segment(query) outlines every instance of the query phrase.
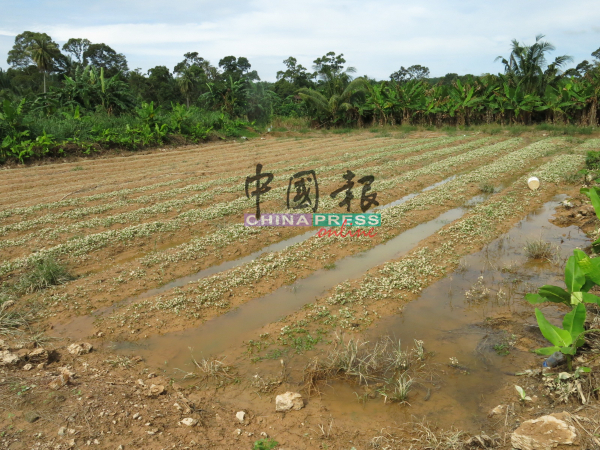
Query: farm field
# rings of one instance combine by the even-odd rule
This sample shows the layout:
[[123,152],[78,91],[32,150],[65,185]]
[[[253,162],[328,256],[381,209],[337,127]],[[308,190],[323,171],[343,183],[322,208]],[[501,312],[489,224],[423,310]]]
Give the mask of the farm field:
[[[254,441],[273,438],[283,448],[459,448],[465,437],[487,433],[500,448],[511,448],[506,434],[526,412],[515,395],[515,373],[540,366],[542,360],[530,352],[545,341],[530,325],[533,309],[522,297],[543,284],[558,284],[568,253],[592,242],[577,226],[551,224],[560,201],[578,196],[587,151],[600,150],[600,138],[488,135],[480,133],[447,136],[440,133],[362,133],[240,140],[149,152],[145,154],[0,170],[0,273],[3,314],[16,311],[28,325],[25,335],[7,331],[7,342],[22,341],[21,348],[45,348],[50,355],[46,366],[18,372],[3,371],[5,387],[17,382],[28,387],[17,404],[18,416],[8,419],[13,426],[2,438],[31,448],[78,448],[97,441],[101,448],[252,448]],[[317,227],[244,227],[244,213],[255,213],[255,199],[245,196],[245,179],[256,173],[257,164],[273,174],[272,189],[261,197],[262,213],[285,213],[289,177],[302,170],[315,170],[320,187],[319,213],[345,213],[329,193],[344,185],[346,170],[353,171],[356,180],[373,174],[372,192],[376,192],[382,221],[374,237],[316,237]],[[66,268],[72,279],[43,289],[14,293],[40,261],[52,261]],[[522,248],[541,237],[561,247],[554,261],[528,262]],[[275,395],[290,391],[302,393],[306,407],[283,415],[275,412]],[[71,377],[62,390],[49,390],[46,386],[59,372],[65,366]],[[65,348],[81,341],[94,345],[91,354],[71,355]],[[502,417],[487,418],[488,411],[515,397]],[[360,186],[357,182],[350,212],[360,213]],[[532,192],[526,184],[531,175],[540,179],[540,188]],[[193,428],[177,424],[190,416],[200,424]],[[552,320],[559,320],[560,309],[543,309]],[[25,414],[33,410],[40,418],[30,423]],[[61,425],[74,432],[56,435]],[[367,361],[357,369],[349,359]],[[153,395],[151,384],[165,390]],[[541,398],[537,406],[549,408]],[[246,418],[235,419],[241,409]]]

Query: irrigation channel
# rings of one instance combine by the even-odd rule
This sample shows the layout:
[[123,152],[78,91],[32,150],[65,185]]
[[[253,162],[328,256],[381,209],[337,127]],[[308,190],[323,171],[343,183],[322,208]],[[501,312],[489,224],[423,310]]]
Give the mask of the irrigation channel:
[[[307,240],[315,235],[315,229],[267,246],[246,256],[217,265],[209,267],[196,273],[176,279],[158,288],[152,289],[134,297],[128,298],[109,306],[96,310],[92,314],[77,317],[68,323],[56,325],[54,332],[58,334],[67,334],[71,336],[83,338],[88,335],[94,321],[100,317],[107,315],[125,305],[163,293],[221,272],[235,268],[255,260],[265,254],[280,251],[290,246]],[[420,192],[408,194],[387,204],[376,207],[370,211],[382,210],[399,205],[415,197],[421,193],[426,192],[441,186],[455,179],[457,175],[453,175],[447,178],[426,187]]]
[[[367,413],[372,420],[390,421],[390,413],[394,420],[409,420],[412,415],[425,416],[444,427],[459,423],[463,429],[476,431],[483,425],[489,409],[502,401],[500,387],[519,383],[515,373],[534,364],[541,365],[542,359],[529,352],[530,348],[513,348],[507,343],[516,335],[527,338],[533,347],[544,345],[536,325],[531,306],[523,299],[525,294],[544,284],[561,284],[562,266],[573,248],[586,248],[591,241],[576,227],[560,228],[549,222],[559,201],[566,197],[561,194],[516,224],[510,231],[490,243],[480,251],[462,258],[458,270],[423,290],[418,299],[405,305],[401,314],[383,319],[365,332],[368,340],[390,335],[409,349],[415,339],[422,340],[428,355],[428,376],[418,380],[409,398],[410,408],[390,407],[379,401],[357,402],[357,385],[341,381],[330,382],[323,390],[322,402],[332,414],[358,421]],[[263,297],[255,299],[194,329],[154,336],[134,342],[112,342],[115,351],[125,355],[141,355],[150,365],[175,372],[175,367],[192,370],[190,348],[195,356],[222,355],[236,348],[255,331],[310,302],[340,282],[360,276],[370,268],[407,253],[422,240],[436,232],[446,224],[463,216],[469,207],[485,200],[483,195],[470,200],[468,205],[450,210],[430,221],[419,225],[361,254],[344,258],[330,271],[320,270],[305,278]],[[524,249],[526,242],[540,237],[556,246],[558,254],[556,261],[532,261],[526,257]],[[559,323],[561,312],[553,305],[541,308],[550,320]],[[499,355],[496,349],[504,344],[511,348],[508,355]],[[449,364],[451,358],[459,362],[455,365]]]

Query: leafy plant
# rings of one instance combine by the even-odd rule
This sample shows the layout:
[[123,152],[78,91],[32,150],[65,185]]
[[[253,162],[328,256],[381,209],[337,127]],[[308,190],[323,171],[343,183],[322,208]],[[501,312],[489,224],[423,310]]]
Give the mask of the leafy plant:
[[527,396],[523,388],[517,385],[515,385],[515,387],[519,395],[520,399],[520,401],[524,402],[526,401],[530,401],[532,400],[531,397]]
[[279,445],[279,443],[273,439],[269,438],[266,438],[255,441],[253,446],[253,450],[271,450],[275,448]]
[[600,258],[591,259],[581,250],[575,248],[573,256],[568,259],[565,269],[565,282],[567,290],[557,286],[547,285],[540,287],[537,294],[527,294],[525,298],[532,304],[539,304],[547,301],[555,303],[562,303],[568,306],[575,306],[581,303],[594,303],[600,306],[600,298],[588,292],[591,288],[600,283]]

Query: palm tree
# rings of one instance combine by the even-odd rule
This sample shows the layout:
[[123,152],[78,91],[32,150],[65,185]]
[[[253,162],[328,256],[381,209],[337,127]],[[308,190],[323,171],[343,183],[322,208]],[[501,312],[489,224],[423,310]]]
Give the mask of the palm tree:
[[36,64],[38,68],[44,75],[43,82],[43,92],[46,93],[46,75],[52,67],[52,63],[56,56],[59,49],[58,45],[56,43],[42,35],[33,38],[31,44],[28,49],[28,51],[31,57]]
[[364,90],[364,80],[360,77],[351,82],[340,94],[332,94],[329,99],[319,92],[308,88],[303,88],[298,91],[300,97],[316,108],[318,114],[324,117],[324,121],[335,124],[340,118],[340,114],[344,111],[348,111],[354,107],[350,101],[352,96],[355,92]]
[[[554,62],[548,66],[546,59],[546,54],[556,49],[551,43],[542,40],[545,36],[541,34],[536,36],[536,42],[529,46],[520,44],[516,39],[512,39],[512,50],[508,60],[499,55],[494,61],[501,60],[505,67],[505,72],[515,85],[521,83],[526,93],[535,93],[541,95],[545,92],[545,87],[554,77],[557,71],[568,62],[573,60],[571,56],[564,55],[555,58]],[[545,67],[551,69],[544,72]]]
[[192,91],[195,85],[194,73],[191,68],[187,68],[181,72],[180,76],[178,77],[177,82],[182,93],[186,98],[186,102],[188,110],[191,104],[189,100],[191,91]]

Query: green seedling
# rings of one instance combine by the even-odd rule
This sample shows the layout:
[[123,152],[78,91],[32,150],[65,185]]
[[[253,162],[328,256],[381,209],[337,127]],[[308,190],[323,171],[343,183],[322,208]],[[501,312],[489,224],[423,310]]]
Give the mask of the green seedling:
[[523,402],[528,401],[532,401],[531,397],[527,396],[523,388],[517,385],[515,385],[515,387],[520,397],[520,401]]

